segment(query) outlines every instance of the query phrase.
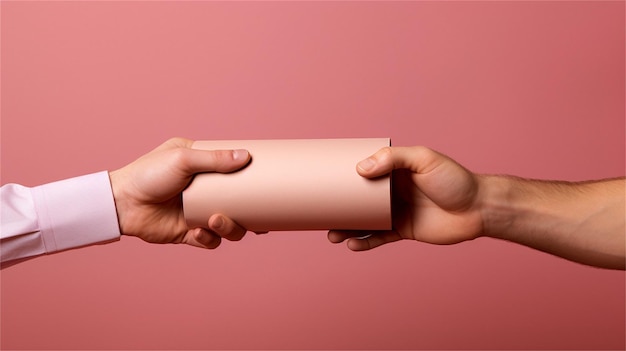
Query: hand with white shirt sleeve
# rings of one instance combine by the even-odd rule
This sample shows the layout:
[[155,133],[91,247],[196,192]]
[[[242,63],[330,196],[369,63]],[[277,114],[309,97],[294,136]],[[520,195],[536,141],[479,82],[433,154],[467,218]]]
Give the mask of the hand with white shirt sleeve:
[[233,172],[247,165],[250,159],[249,153],[245,150],[199,150],[191,148],[192,140],[181,138],[173,138],[130,164],[118,170],[110,172],[110,177],[121,234],[138,237],[150,243],[184,243],[198,247],[211,249],[219,246],[222,238],[235,241],[240,239],[246,234],[246,229],[240,226],[229,218],[220,214],[214,214],[209,220],[208,226],[209,230],[201,228],[188,228],[183,213],[181,192],[189,185],[195,173],[208,172]]
[[216,248],[223,238],[238,241],[247,231],[223,215],[215,214],[209,220],[208,229],[187,228],[183,214],[181,192],[198,172],[233,172],[249,163],[250,156],[246,150],[191,150],[192,140],[175,137],[121,169],[109,173],[104,171],[53,182],[33,187],[16,184],[6,184],[1,187],[0,260],[3,268],[36,256],[117,240],[121,234],[135,236],[152,243],[184,243],[203,248]]

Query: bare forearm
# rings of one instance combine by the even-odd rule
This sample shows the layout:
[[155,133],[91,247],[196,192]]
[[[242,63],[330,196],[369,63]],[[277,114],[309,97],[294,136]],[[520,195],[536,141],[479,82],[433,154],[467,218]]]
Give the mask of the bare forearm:
[[507,240],[531,247],[577,262],[606,268],[625,269],[625,230],[625,179],[618,179],[579,183],[539,181],[502,176],[480,176],[481,204],[486,236]]

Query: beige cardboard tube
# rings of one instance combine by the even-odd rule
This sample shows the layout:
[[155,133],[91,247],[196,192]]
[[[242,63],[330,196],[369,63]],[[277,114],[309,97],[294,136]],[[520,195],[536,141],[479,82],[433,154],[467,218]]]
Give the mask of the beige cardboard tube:
[[248,149],[252,161],[242,170],[228,174],[214,173],[198,174],[183,194],[183,207],[188,227],[206,227],[211,214],[221,213],[229,217],[245,228],[254,231],[351,229],[358,230],[391,230],[391,192],[390,177],[386,176],[371,180],[361,177],[356,170],[356,164],[381,148],[390,145],[390,138],[363,138],[359,139],[249,140],[217,141],[196,141],[192,148],[213,150],[228,149]]

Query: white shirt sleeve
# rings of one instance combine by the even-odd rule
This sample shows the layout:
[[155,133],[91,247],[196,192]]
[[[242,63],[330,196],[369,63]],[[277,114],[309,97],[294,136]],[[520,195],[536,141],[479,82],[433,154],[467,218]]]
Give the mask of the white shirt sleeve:
[[120,236],[116,210],[111,188],[108,172],[103,172],[77,177],[30,188],[15,184],[7,184],[0,188],[1,201],[0,224],[0,259],[2,263],[84,246],[118,240]]

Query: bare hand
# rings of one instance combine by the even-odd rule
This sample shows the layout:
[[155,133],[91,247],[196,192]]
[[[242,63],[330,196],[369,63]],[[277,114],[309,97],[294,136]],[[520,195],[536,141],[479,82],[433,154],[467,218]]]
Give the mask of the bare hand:
[[338,243],[348,239],[348,246],[351,250],[358,251],[371,249],[387,243],[405,239],[411,239],[436,244],[452,244],[473,239],[481,235],[483,228],[481,214],[477,205],[479,183],[476,176],[448,157],[424,147],[390,147],[384,148],[358,164],[357,170],[360,175],[371,179],[392,172],[393,196],[392,194],[393,229],[389,231],[330,231],[327,236],[331,242]]

